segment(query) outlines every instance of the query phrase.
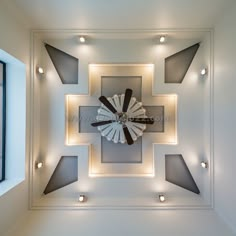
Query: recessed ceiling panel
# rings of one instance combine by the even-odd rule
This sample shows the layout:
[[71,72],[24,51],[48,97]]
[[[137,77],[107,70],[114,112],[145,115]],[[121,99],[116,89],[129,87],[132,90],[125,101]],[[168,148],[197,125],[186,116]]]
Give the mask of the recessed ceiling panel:
[[[98,106],[98,97],[102,95],[105,96],[111,96],[115,93],[119,94],[124,92],[127,87],[127,79],[130,79],[130,86],[138,84],[136,91],[140,91],[141,99],[142,103],[146,106],[150,106],[149,112],[152,112],[152,108],[157,109],[154,113],[161,108],[157,116],[163,116],[163,110],[166,111],[164,115],[170,119],[158,128],[162,131],[164,128],[164,132],[146,132],[143,134],[143,138],[141,146],[141,155],[132,155],[131,158],[126,158],[128,154],[121,155],[122,152],[119,150],[105,149],[104,145],[101,141],[101,134],[88,132],[82,133],[78,132],[78,122],[72,122],[68,118],[66,122],[66,145],[73,145],[90,144],[89,169],[89,176],[94,177],[106,177],[110,176],[131,177],[147,177],[154,176],[153,143],[168,144],[176,144],[177,137],[176,126],[176,119],[177,97],[175,94],[167,95],[153,95],[152,91],[152,87],[154,67],[153,64],[90,64],[89,69],[90,92],[89,96],[71,95],[66,95],[66,118],[78,117],[78,108],[83,106],[90,107]],[[123,86],[122,88],[115,86],[114,79],[119,84]],[[105,91],[103,86],[110,84]],[[103,92],[109,91],[111,94],[104,94]],[[103,79],[111,80],[106,83]],[[111,92],[110,87],[116,90]],[[137,98],[139,94],[133,95]],[[138,82],[140,77],[141,83]],[[116,157],[113,156],[115,152]],[[134,87],[130,87],[135,90]]]
[[115,94],[124,94],[126,89],[129,88],[133,90],[133,95],[137,100],[141,101],[142,97],[142,90],[141,92],[142,84],[142,78],[139,76],[107,76],[101,78],[101,93],[102,95],[107,97],[111,97]]
[[188,168],[184,160],[182,155],[176,155],[178,154],[174,155],[165,155],[165,170],[166,179],[167,181],[179,186],[183,188],[193,192],[197,194],[200,194],[200,192]]
[[164,132],[164,123],[166,118],[164,116],[164,106],[144,106],[144,108],[146,111],[146,113],[147,117],[151,117],[154,118],[154,124],[150,125],[147,124],[145,129],[144,132]]
[[102,145],[101,162],[104,163],[142,163],[142,138],[138,138],[134,143],[133,145],[128,145],[119,143],[115,143],[108,141],[103,136],[102,141]]
[[52,46],[47,44],[45,44],[46,49],[60,78],[62,83],[65,84],[78,84],[78,66],[79,60],[76,58]]
[[181,51],[177,53],[166,58],[165,59],[165,83],[182,83],[183,80],[189,68],[198,49],[200,45],[198,42],[197,44],[196,44]]
[[44,194],[47,194],[54,191],[66,186],[78,180],[78,157],[76,156],[62,156],[51,177],[44,191]]
[[99,133],[99,132],[97,128],[98,127],[94,127],[90,124],[97,121],[96,118],[97,114],[98,114],[97,112],[99,108],[99,106],[80,106],[79,109],[79,132],[82,133]]

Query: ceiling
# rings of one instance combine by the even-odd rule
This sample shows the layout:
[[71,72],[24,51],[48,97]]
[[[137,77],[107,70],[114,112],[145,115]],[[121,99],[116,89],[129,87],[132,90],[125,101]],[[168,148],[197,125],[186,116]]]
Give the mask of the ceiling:
[[[97,38],[95,32],[88,44],[79,44],[74,38],[75,30],[67,30],[67,38],[61,37],[52,30],[40,31],[35,31],[32,59],[34,64],[42,65],[45,69],[45,79],[39,80],[38,74],[31,78],[35,85],[33,95],[34,107],[39,107],[34,115],[38,119],[33,119],[33,132],[36,138],[32,137],[33,159],[31,167],[30,204],[31,208],[76,209],[82,208],[93,209],[97,207],[103,209],[111,207],[137,208],[142,207],[150,209],[186,207],[207,208],[211,205],[211,193],[212,170],[206,171],[201,168],[200,163],[203,157],[207,162],[211,163],[210,144],[208,137],[210,124],[208,117],[209,109],[205,109],[210,103],[209,96],[211,80],[198,80],[198,72],[203,64],[211,66],[210,47],[210,39],[211,31],[207,32],[191,31],[183,37],[182,31],[175,30],[179,37],[169,36],[173,31],[166,31],[168,38],[167,44],[158,45],[149,37],[135,38],[131,37],[119,39],[115,38],[116,33],[110,38]],[[89,113],[83,113],[84,109],[93,108],[100,105],[97,98],[101,95],[110,96],[123,93],[127,87],[127,77],[135,80],[132,84],[137,84],[142,103],[152,107],[160,106],[164,107],[164,132],[145,133],[140,143],[135,146],[138,150],[119,148],[102,141],[100,133],[92,132],[86,128],[82,131],[82,117],[92,117]],[[169,84],[164,82],[164,64],[166,58],[201,41],[201,46],[187,75],[182,84]],[[166,155],[182,155],[201,193],[200,195],[185,189],[165,180]],[[78,163],[78,170],[72,177],[78,177],[78,181],[50,193],[42,195],[48,183],[53,183],[55,178],[50,179],[62,159],[75,159],[76,156]],[[60,58],[62,52],[79,59],[79,73],[77,78],[78,84],[64,84],[57,72],[61,64],[64,72],[66,63],[54,63],[59,54],[50,55],[47,50],[49,44],[60,51]],[[171,115],[178,109],[177,130],[174,134],[174,141],[170,125],[177,120]],[[164,205],[156,199],[157,193],[165,193],[169,200]],[[78,192],[86,195],[88,199],[83,205],[77,204]],[[136,67],[128,70],[124,65],[119,69],[113,64],[132,64],[136,63]],[[151,72],[150,77],[147,69],[143,72],[137,64],[148,64]],[[35,163],[39,161],[45,162],[45,168],[35,170]],[[177,108],[171,104],[176,101],[178,96]],[[125,74],[126,83],[120,83]],[[145,83],[141,81],[137,82],[139,78],[145,78]],[[72,118],[67,120],[67,124],[65,128],[65,117]],[[122,150],[124,157],[120,158]],[[73,96],[67,96],[65,101],[65,94]],[[147,30],[142,33],[146,35]],[[60,182],[60,186],[65,185]],[[168,95],[172,94],[171,99]],[[115,82],[118,77],[119,81]]]
[[98,1],[88,0],[67,0],[66,2],[62,0],[4,0],[9,7],[26,22],[30,28],[65,29],[73,29],[77,28],[86,29],[125,29],[170,28],[185,28],[208,27],[213,27],[215,23],[225,9],[228,8],[232,0],[172,0],[108,0],[102,0]]

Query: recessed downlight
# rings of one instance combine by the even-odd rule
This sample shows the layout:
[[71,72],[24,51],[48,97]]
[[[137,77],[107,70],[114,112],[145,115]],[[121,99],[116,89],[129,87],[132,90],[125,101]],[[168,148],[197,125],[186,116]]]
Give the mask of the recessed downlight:
[[201,75],[203,76],[207,74],[207,68],[202,68],[200,72]]
[[83,36],[79,36],[79,39],[80,43],[85,43],[86,42],[86,38]]
[[160,36],[159,41],[160,43],[164,43],[166,40],[166,36]]
[[81,203],[86,201],[86,196],[82,194],[80,194],[79,197],[78,201],[81,202]]
[[40,74],[44,74],[44,69],[43,68],[39,66],[38,68],[37,66],[37,72]]
[[39,169],[43,167],[43,162],[37,162],[36,164],[36,168]]
[[208,163],[203,161],[201,163],[202,168],[206,168],[204,169],[208,168]]
[[166,200],[164,195],[162,194],[160,194],[159,197],[159,201],[161,202],[165,202],[165,200]]

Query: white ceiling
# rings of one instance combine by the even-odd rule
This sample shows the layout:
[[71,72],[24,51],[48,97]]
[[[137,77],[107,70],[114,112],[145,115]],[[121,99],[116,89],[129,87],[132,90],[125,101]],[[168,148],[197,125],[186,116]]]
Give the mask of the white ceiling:
[[[42,64],[45,69],[45,79],[43,83],[36,79],[34,94],[34,107],[40,106],[40,114],[35,115],[39,120],[34,120],[33,129],[35,135],[39,140],[40,145],[34,145],[33,163],[38,161],[38,153],[42,153],[42,157],[46,167],[39,171],[30,171],[32,183],[31,207],[58,208],[70,208],[77,209],[81,206],[76,205],[77,192],[84,193],[89,199],[83,206],[88,208],[122,207],[144,207],[150,209],[166,207],[208,207],[211,202],[211,191],[210,184],[212,177],[211,170],[203,172],[199,164],[203,157],[210,162],[210,152],[211,148],[208,136],[210,124],[208,117],[209,109],[205,109],[209,105],[210,80],[199,80],[196,73],[203,64],[210,66],[210,33],[196,33],[188,32],[189,38],[172,37],[171,41],[167,30],[168,43],[164,45],[155,45],[151,39],[133,39],[97,38],[95,34],[90,43],[81,45],[74,40],[74,31],[67,30],[68,38],[58,37],[59,33],[49,30],[44,39],[44,31],[34,35],[33,62]],[[150,98],[150,94],[178,94],[178,100],[178,141],[178,145],[151,144],[160,140],[157,136],[153,141],[154,134],[145,134],[142,147],[145,154],[142,160],[145,165],[138,165],[138,173],[135,165],[125,163],[103,165],[100,138],[93,134],[73,132],[67,137],[70,144],[78,141],[77,145],[65,145],[65,107],[61,104],[65,104],[65,94],[88,94],[89,81],[93,78],[88,79],[91,74],[87,64],[113,63],[125,63],[152,64],[155,69],[152,91],[151,78],[144,83],[144,88],[150,88],[148,94],[142,88],[142,101],[146,104],[164,104],[158,99]],[[191,68],[182,85],[164,84],[164,59],[169,56],[200,41],[204,46],[199,49]],[[200,189],[202,195],[197,195],[165,181],[165,154],[176,154],[183,154],[187,165]],[[62,86],[60,79],[50,58],[42,42],[45,42],[70,54],[79,59],[79,84]],[[42,193],[62,155],[78,156],[78,182],[42,197]],[[97,97],[100,93],[101,77],[96,69],[96,75],[92,90]],[[81,108],[84,100],[86,106],[100,105],[89,96],[83,96],[83,101],[79,98]],[[155,198],[156,194],[165,192],[169,200],[162,206]],[[127,171],[123,175],[128,175],[132,172],[137,178],[124,177],[120,178],[113,176],[122,171],[119,167]],[[151,178],[139,177],[153,168],[154,167],[156,175]],[[92,146],[91,155],[86,145],[80,145],[84,137]],[[73,98],[75,104],[74,115],[67,114],[68,117],[78,117],[78,105]],[[88,177],[92,172],[104,177]],[[167,110],[165,110],[165,117],[171,120]],[[78,123],[74,122],[75,126],[74,131],[78,131]],[[109,179],[104,175],[114,175]],[[144,79],[148,78],[146,71]],[[41,95],[36,97],[40,90]],[[52,38],[49,35],[52,31]]]
[[28,26],[32,28],[50,28],[71,29],[75,28],[88,29],[126,29],[167,28],[180,28],[213,27],[215,23],[222,13],[232,0],[101,0],[97,1],[91,0],[12,0],[5,1],[16,12],[21,14],[23,19],[24,17],[28,23]]

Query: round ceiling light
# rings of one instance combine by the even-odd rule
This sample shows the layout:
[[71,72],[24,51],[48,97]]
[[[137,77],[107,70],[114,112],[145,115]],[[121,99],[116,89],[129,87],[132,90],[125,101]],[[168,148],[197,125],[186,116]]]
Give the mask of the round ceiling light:
[[160,43],[164,43],[166,41],[166,37],[164,36],[160,36],[160,40],[159,38]]
[[84,36],[80,36],[79,39],[79,40],[81,43],[85,43],[86,41],[85,37]]
[[200,72],[202,76],[206,75],[207,74],[207,70],[208,69],[204,68],[200,70],[202,71]]
[[85,202],[86,198],[86,196],[82,194],[80,195],[78,200],[80,201],[78,202]]
[[36,168],[39,169],[43,167],[43,162],[40,162],[36,163]]
[[44,74],[44,69],[41,67],[37,67],[37,70],[39,74]]
[[160,202],[165,202],[165,197],[162,193],[160,196],[159,194],[159,198]]
[[201,163],[202,168],[206,168],[204,169],[208,168],[208,163],[203,161]]

